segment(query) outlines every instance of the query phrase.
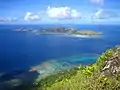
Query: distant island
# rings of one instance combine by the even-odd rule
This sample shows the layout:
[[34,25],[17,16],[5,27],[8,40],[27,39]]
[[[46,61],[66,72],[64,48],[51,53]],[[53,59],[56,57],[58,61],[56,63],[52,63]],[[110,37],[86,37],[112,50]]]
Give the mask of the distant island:
[[28,32],[36,33],[37,34],[59,34],[72,35],[80,35],[93,36],[99,36],[103,34],[100,32],[99,32],[92,30],[81,30],[73,28],[63,27],[47,27],[47,28],[33,29],[27,28],[23,28],[17,29],[14,31]]

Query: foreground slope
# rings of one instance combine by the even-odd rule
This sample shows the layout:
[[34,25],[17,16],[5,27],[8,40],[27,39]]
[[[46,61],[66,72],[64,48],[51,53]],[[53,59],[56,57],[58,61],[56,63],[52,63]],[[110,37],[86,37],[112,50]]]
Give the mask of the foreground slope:
[[95,64],[84,67],[82,66],[81,65],[66,71],[62,71],[54,75],[51,75],[43,79],[34,85],[30,86],[31,85],[26,86],[22,86],[27,90],[120,90],[120,46],[115,46],[117,47],[108,50],[99,57]]

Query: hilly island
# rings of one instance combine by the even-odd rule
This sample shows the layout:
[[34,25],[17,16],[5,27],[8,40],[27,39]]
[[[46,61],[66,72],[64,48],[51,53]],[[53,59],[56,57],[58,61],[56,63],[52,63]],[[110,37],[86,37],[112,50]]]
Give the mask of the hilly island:
[[19,28],[14,31],[25,32],[31,32],[37,34],[37,35],[42,34],[58,34],[71,35],[79,35],[92,36],[101,36],[102,34],[102,32],[98,32],[93,30],[89,30],[83,29],[85,30],[80,30],[75,28],[63,27],[46,27],[44,29],[44,27],[39,29],[25,28]]

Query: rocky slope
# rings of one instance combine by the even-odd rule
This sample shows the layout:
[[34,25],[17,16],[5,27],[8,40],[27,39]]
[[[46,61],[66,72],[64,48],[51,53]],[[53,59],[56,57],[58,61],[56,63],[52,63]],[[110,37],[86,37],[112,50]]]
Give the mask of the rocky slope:
[[112,54],[110,58],[108,58],[105,62],[105,64],[102,70],[102,74],[105,75],[111,75],[109,76],[114,75],[120,74],[120,46],[116,46],[118,47],[115,47],[114,53]]

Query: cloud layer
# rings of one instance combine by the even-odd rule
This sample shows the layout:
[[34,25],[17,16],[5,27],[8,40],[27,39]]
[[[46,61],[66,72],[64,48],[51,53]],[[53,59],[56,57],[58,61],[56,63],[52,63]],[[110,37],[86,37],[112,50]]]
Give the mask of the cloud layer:
[[35,14],[31,12],[27,12],[24,18],[25,21],[30,21],[39,20],[40,18],[38,14]]
[[8,19],[4,18],[0,18],[0,22],[8,22]]
[[[83,12],[82,14],[77,10],[72,8],[65,6],[67,7],[50,7],[50,6],[45,9],[46,10],[41,10],[42,12],[37,11],[40,13],[27,12],[23,15],[25,16],[13,17],[8,17],[10,18],[6,17],[2,18],[1,16],[0,21],[1,22],[24,22],[24,20],[27,24],[26,20],[27,22],[28,20],[28,24],[30,20],[32,22],[33,20],[35,24],[36,20],[38,22],[56,22],[60,21],[63,22],[61,21],[66,22],[73,21],[73,23],[76,19],[76,22],[87,22],[85,21],[89,22],[94,19],[95,20],[109,19],[113,20],[114,19],[120,19],[120,14],[117,10],[117,12],[113,9],[105,9],[101,8],[96,11],[97,12],[92,12],[92,10],[86,13],[86,11],[85,13],[83,9],[84,14]],[[103,3],[104,0],[92,0],[92,2],[97,3]]]
[[57,19],[61,20],[62,19],[75,19],[78,18],[76,19],[81,18],[81,15],[77,10],[73,9],[69,8],[71,7],[48,7],[46,12],[49,18]]
[[17,18],[15,17],[11,18],[13,17],[9,18],[0,18],[0,22],[13,22],[17,21]]

